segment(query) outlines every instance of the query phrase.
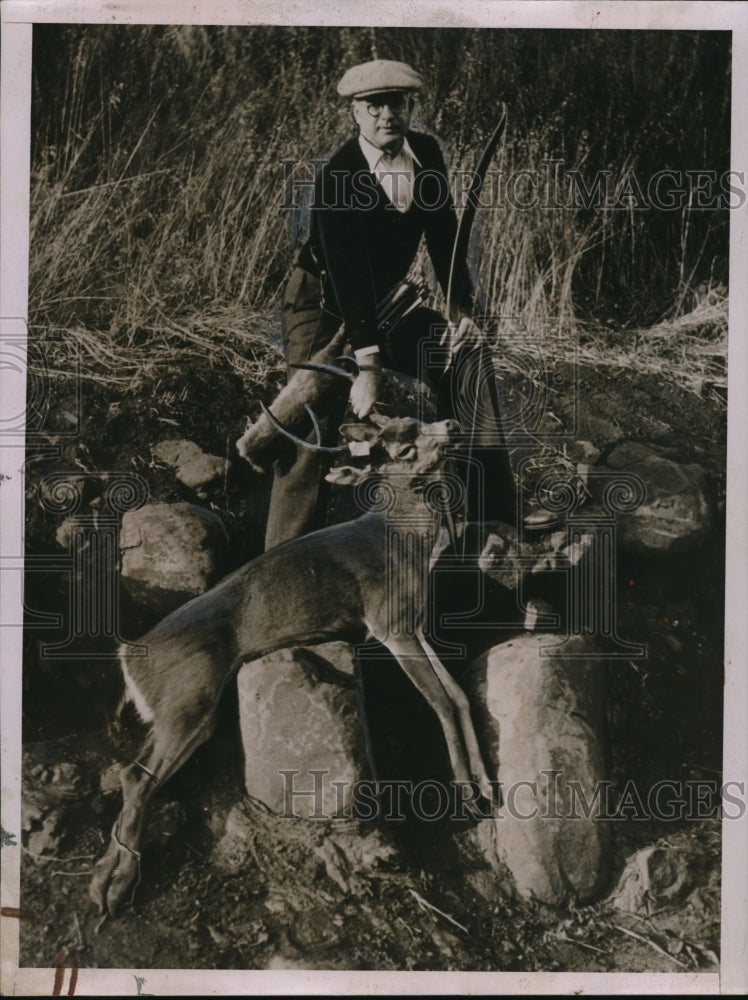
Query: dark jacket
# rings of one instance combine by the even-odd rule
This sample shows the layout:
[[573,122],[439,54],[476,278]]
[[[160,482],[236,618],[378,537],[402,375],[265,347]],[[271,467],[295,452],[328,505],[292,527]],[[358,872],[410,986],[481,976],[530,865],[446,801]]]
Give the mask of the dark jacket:
[[[377,342],[376,304],[406,276],[416,256],[422,236],[426,235],[427,247],[439,282],[446,295],[457,224],[444,161],[436,138],[422,133],[408,132],[407,139],[420,164],[415,164],[413,203],[406,213],[397,212],[372,173],[355,136],[336,151],[318,174],[312,206],[310,236],[299,255],[299,266],[321,277],[324,307],[343,318],[354,350]],[[469,313],[473,294],[465,261],[461,263],[452,278],[451,302]]]

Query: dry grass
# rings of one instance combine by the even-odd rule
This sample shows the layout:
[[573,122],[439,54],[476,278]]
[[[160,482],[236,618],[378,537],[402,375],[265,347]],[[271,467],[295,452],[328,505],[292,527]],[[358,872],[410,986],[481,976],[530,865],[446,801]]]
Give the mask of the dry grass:
[[676,318],[667,320],[645,329],[639,328],[624,331],[586,330],[580,335],[579,359],[584,363],[613,365],[637,372],[652,374],[666,374],[679,386],[699,395],[712,388],[723,391],[711,394],[724,404],[727,384],[728,326],[728,298],[723,286],[705,292],[690,311]]
[[[285,369],[279,334],[279,319],[273,314],[248,315],[240,307],[230,310],[177,320],[162,317],[163,322],[140,329],[139,345],[126,338],[104,338],[97,332],[78,326],[65,328],[64,335],[80,365],[81,379],[107,385],[131,392],[148,382],[195,362],[209,370],[215,368],[226,369],[240,375],[248,389],[255,389],[261,395],[271,380]],[[30,356],[29,369],[45,376],[69,374],[49,367],[35,367]],[[38,339],[43,345],[45,332],[39,328]]]
[[[382,57],[411,60],[424,72],[428,84],[415,126],[438,133],[452,152],[452,171],[472,171],[503,99],[509,109],[508,127],[491,169],[505,180],[518,169],[543,175],[547,158],[562,158],[566,170],[609,171],[612,194],[622,189],[631,170],[658,170],[665,147],[674,165],[713,167],[724,153],[728,83],[713,68],[726,56],[718,46],[696,59],[693,38],[677,36],[570,34],[563,47],[543,33],[366,29],[146,27],[118,30],[90,27],[37,30],[31,203],[30,326],[40,338],[46,329],[63,330],[79,346],[83,377],[125,387],[189,359],[227,365],[261,390],[281,367],[275,311],[307,220],[304,211],[285,211],[283,160],[296,159],[303,178],[312,159],[325,156],[352,132],[349,111],[332,97],[341,66],[370,58],[373,43]],[[524,208],[505,198],[477,214],[474,269],[485,313],[512,328],[578,338],[584,361],[626,364],[644,370],[666,367],[684,384],[724,383],[724,298],[687,303],[694,287],[724,267],[728,213],[657,212]],[[605,332],[611,314],[620,318],[621,335]],[[430,268],[422,253],[415,269],[427,275]],[[665,133],[659,111],[669,107]]]

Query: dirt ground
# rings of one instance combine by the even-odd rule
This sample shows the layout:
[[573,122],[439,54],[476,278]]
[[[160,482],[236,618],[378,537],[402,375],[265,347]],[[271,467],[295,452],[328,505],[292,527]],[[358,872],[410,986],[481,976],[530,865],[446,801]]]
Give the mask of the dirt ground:
[[[553,912],[515,897],[509,875],[488,871],[471,846],[471,829],[413,822],[361,830],[273,818],[245,800],[234,695],[227,696],[218,733],[155,798],[143,851],[141,878],[133,904],[115,920],[102,923],[87,894],[91,867],[104,850],[119,800],[102,774],[115,762],[132,759],[143,732],[129,715],[118,733],[111,726],[119,686],[112,661],[46,662],[38,657],[39,632],[27,631],[24,685],[24,781],[30,813],[22,870],[21,966],[53,968],[63,953],[68,967],[135,968],[422,970],[716,971],[720,926],[720,820],[628,820],[615,823],[611,890],[632,853],[657,844],[687,857],[688,877],[681,893],[648,916],[617,910],[609,897],[589,907]],[[608,678],[609,773],[619,788],[628,780],[720,781],[722,690],[722,536],[720,527],[702,552],[666,561],[624,560],[618,565],[621,621],[625,634],[648,641],[649,657],[644,665],[617,665]],[[217,367],[155,380],[149,391],[115,396],[102,386],[84,386],[81,432],[62,460],[95,469],[135,469],[146,477],[153,500],[195,499],[194,494],[151,460],[150,445],[167,436],[184,436],[220,456],[241,431],[248,405],[240,378]],[[576,372],[575,393],[555,391],[552,411],[568,422],[573,406],[617,424],[622,439],[655,444],[676,460],[698,462],[710,472],[717,512],[724,508],[725,409],[721,399],[676,388],[667,378],[601,366]],[[268,485],[237,466],[204,502],[225,518],[240,563],[258,553]],[[61,582],[49,573],[29,579],[28,606],[52,609],[65,600]],[[29,551],[54,551],[54,519],[29,504]],[[337,837],[360,842],[366,863],[351,867],[331,862],[329,842]],[[124,607],[128,636],[151,624],[142,610]],[[406,723],[395,737],[405,746],[413,734]],[[55,829],[43,827],[50,812],[61,818]]]

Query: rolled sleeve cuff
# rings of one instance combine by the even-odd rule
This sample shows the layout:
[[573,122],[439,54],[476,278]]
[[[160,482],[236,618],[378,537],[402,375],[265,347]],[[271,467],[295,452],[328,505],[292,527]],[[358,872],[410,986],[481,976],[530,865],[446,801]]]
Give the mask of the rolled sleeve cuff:
[[378,354],[380,349],[378,345],[374,344],[369,346],[358,349],[354,351],[355,359],[359,362],[374,354]]

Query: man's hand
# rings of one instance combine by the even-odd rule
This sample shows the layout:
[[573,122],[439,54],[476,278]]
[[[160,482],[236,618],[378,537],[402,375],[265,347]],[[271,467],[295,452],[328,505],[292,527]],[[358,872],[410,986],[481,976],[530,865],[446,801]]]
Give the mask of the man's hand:
[[475,344],[479,343],[482,336],[481,330],[469,316],[463,315],[460,319],[457,328],[454,341],[455,345],[471,344]]
[[361,367],[360,371],[353,383],[350,394],[351,406],[355,415],[362,420],[367,416],[377,401],[382,383],[382,373],[381,364],[377,355],[370,355]]
[[462,315],[459,319],[449,323],[446,329],[442,344],[447,346],[450,360],[459,348],[465,345],[470,345],[474,346],[480,343],[483,335],[476,323],[468,315]]

